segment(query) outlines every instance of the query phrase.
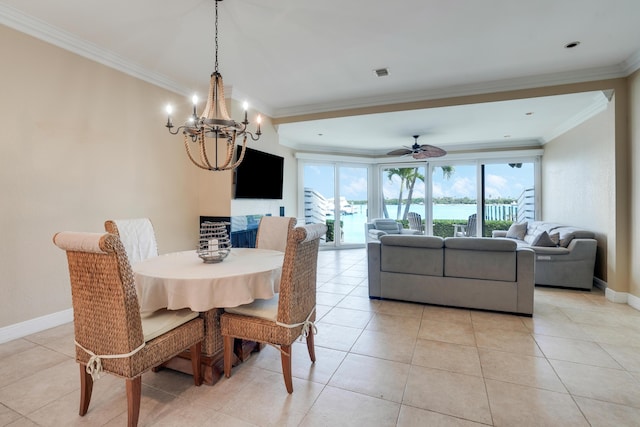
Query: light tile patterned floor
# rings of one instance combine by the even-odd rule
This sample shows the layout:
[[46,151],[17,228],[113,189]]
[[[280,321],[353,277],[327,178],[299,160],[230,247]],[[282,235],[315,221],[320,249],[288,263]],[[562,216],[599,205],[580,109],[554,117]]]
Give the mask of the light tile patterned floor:
[[[294,394],[288,395],[282,382],[279,353],[269,346],[233,370],[232,377],[211,386],[194,387],[189,376],[170,371],[144,374],[140,426],[475,426],[640,426],[640,313],[627,305],[608,303],[600,290],[585,292],[536,287],[534,316],[530,318],[496,313],[367,299],[366,258],[365,250],[323,251],[319,256],[317,362],[311,365],[304,343],[296,343],[293,350]],[[126,403],[124,381],[108,375],[96,383],[89,412],[83,419],[77,415],[79,395],[78,369],[73,357],[72,324],[68,324],[0,345],[0,425],[25,426],[120,426],[126,424]]]

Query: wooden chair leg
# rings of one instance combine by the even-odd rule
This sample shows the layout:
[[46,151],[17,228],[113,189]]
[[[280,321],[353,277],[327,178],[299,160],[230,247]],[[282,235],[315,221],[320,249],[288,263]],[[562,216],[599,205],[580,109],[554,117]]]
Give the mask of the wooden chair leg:
[[284,378],[285,386],[289,394],[293,392],[292,380],[291,359],[291,355],[292,345],[281,345],[281,361]]
[[82,364],[79,364],[80,370],[81,394],[80,398],[80,402],[79,415],[83,416],[87,413],[91,398],[92,394],[93,382],[91,375],[86,372],[86,365]]
[[309,355],[312,362],[315,362],[316,360],[314,342],[314,338],[313,331],[310,330],[306,338],[306,341]]
[[136,427],[138,423],[140,409],[141,393],[141,383],[142,376],[137,377],[132,379],[126,379],[126,387],[128,407],[128,427]]
[[200,386],[202,383],[201,360],[202,343],[201,341],[190,347],[190,352],[194,382],[196,386]]
[[223,344],[224,370],[224,374],[226,378],[230,378],[233,359],[234,342],[234,338],[230,336],[223,336]]

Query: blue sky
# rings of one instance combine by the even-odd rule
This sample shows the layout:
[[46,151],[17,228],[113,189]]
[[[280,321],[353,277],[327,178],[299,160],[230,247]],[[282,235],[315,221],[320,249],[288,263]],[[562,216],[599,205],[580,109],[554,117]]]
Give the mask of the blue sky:
[[[533,163],[524,163],[521,168],[513,168],[505,164],[490,164],[485,166],[486,186],[485,193],[487,198],[517,198],[525,188],[533,188]],[[448,179],[443,178],[441,169],[435,167],[432,180],[433,190],[433,197],[441,197],[446,196],[475,198],[477,193],[476,176],[476,165],[455,165],[453,175]],[[367,184],[366,167],[350,167],[340,166],[341,195],[349,200],[367,200]],[[334,186],[333,165],[306,165],[304,174],[305,186],[314,188],[328,198],[334,196]],[[398,196],[399,181],[396,176],[393,182],[388,180],[387,174],[383,172],[383,189],[385,197],[394,198]],[[413,197],[424,197],[424,187],[416,185]]]

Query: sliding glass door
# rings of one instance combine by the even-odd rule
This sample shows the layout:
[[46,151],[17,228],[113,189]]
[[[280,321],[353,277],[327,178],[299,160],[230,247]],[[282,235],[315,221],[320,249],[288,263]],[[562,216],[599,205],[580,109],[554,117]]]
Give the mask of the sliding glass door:
[[431,234],[442,237],[471,237],[477,235],[478,188],[477,164],[456,163],[454,164],[440,164],[431,168],[431,203],[430,207],[431,229]]
[[346,165],[331,163],[304,163],[303,169],[305,223],[327,223],[328,231],[324,242],[325,246],[345,247],[356,246],[363,246],[365,242],[364,224],[367,220],[368,208],[368,166]]
[[507,230],[512,223],[529,221],[534,219],[536,210],[535,195],[535,162],[514,162],[510,163],[492,163],[483,165],[484,186],[483,191],[484,198],[483,209],[483,235],[490,236],[494,229]]

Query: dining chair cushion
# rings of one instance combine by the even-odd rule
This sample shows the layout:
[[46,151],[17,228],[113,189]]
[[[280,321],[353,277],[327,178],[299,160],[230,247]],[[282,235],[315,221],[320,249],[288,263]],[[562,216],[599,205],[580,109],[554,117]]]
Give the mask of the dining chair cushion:
[[200,314],[189,309],[173,310],[161,309],[154,312],[148,313],[141,313],[142,329],[144,341],[147,342],[176,328],[198,317]]
[[247,316],[255,317],[264,319],[275,322],[277,321],[278,307],[279,294],[276,293],[274,297],[269,299],[256,299],[251,303],[235,307],[225,308],[225,312]]

